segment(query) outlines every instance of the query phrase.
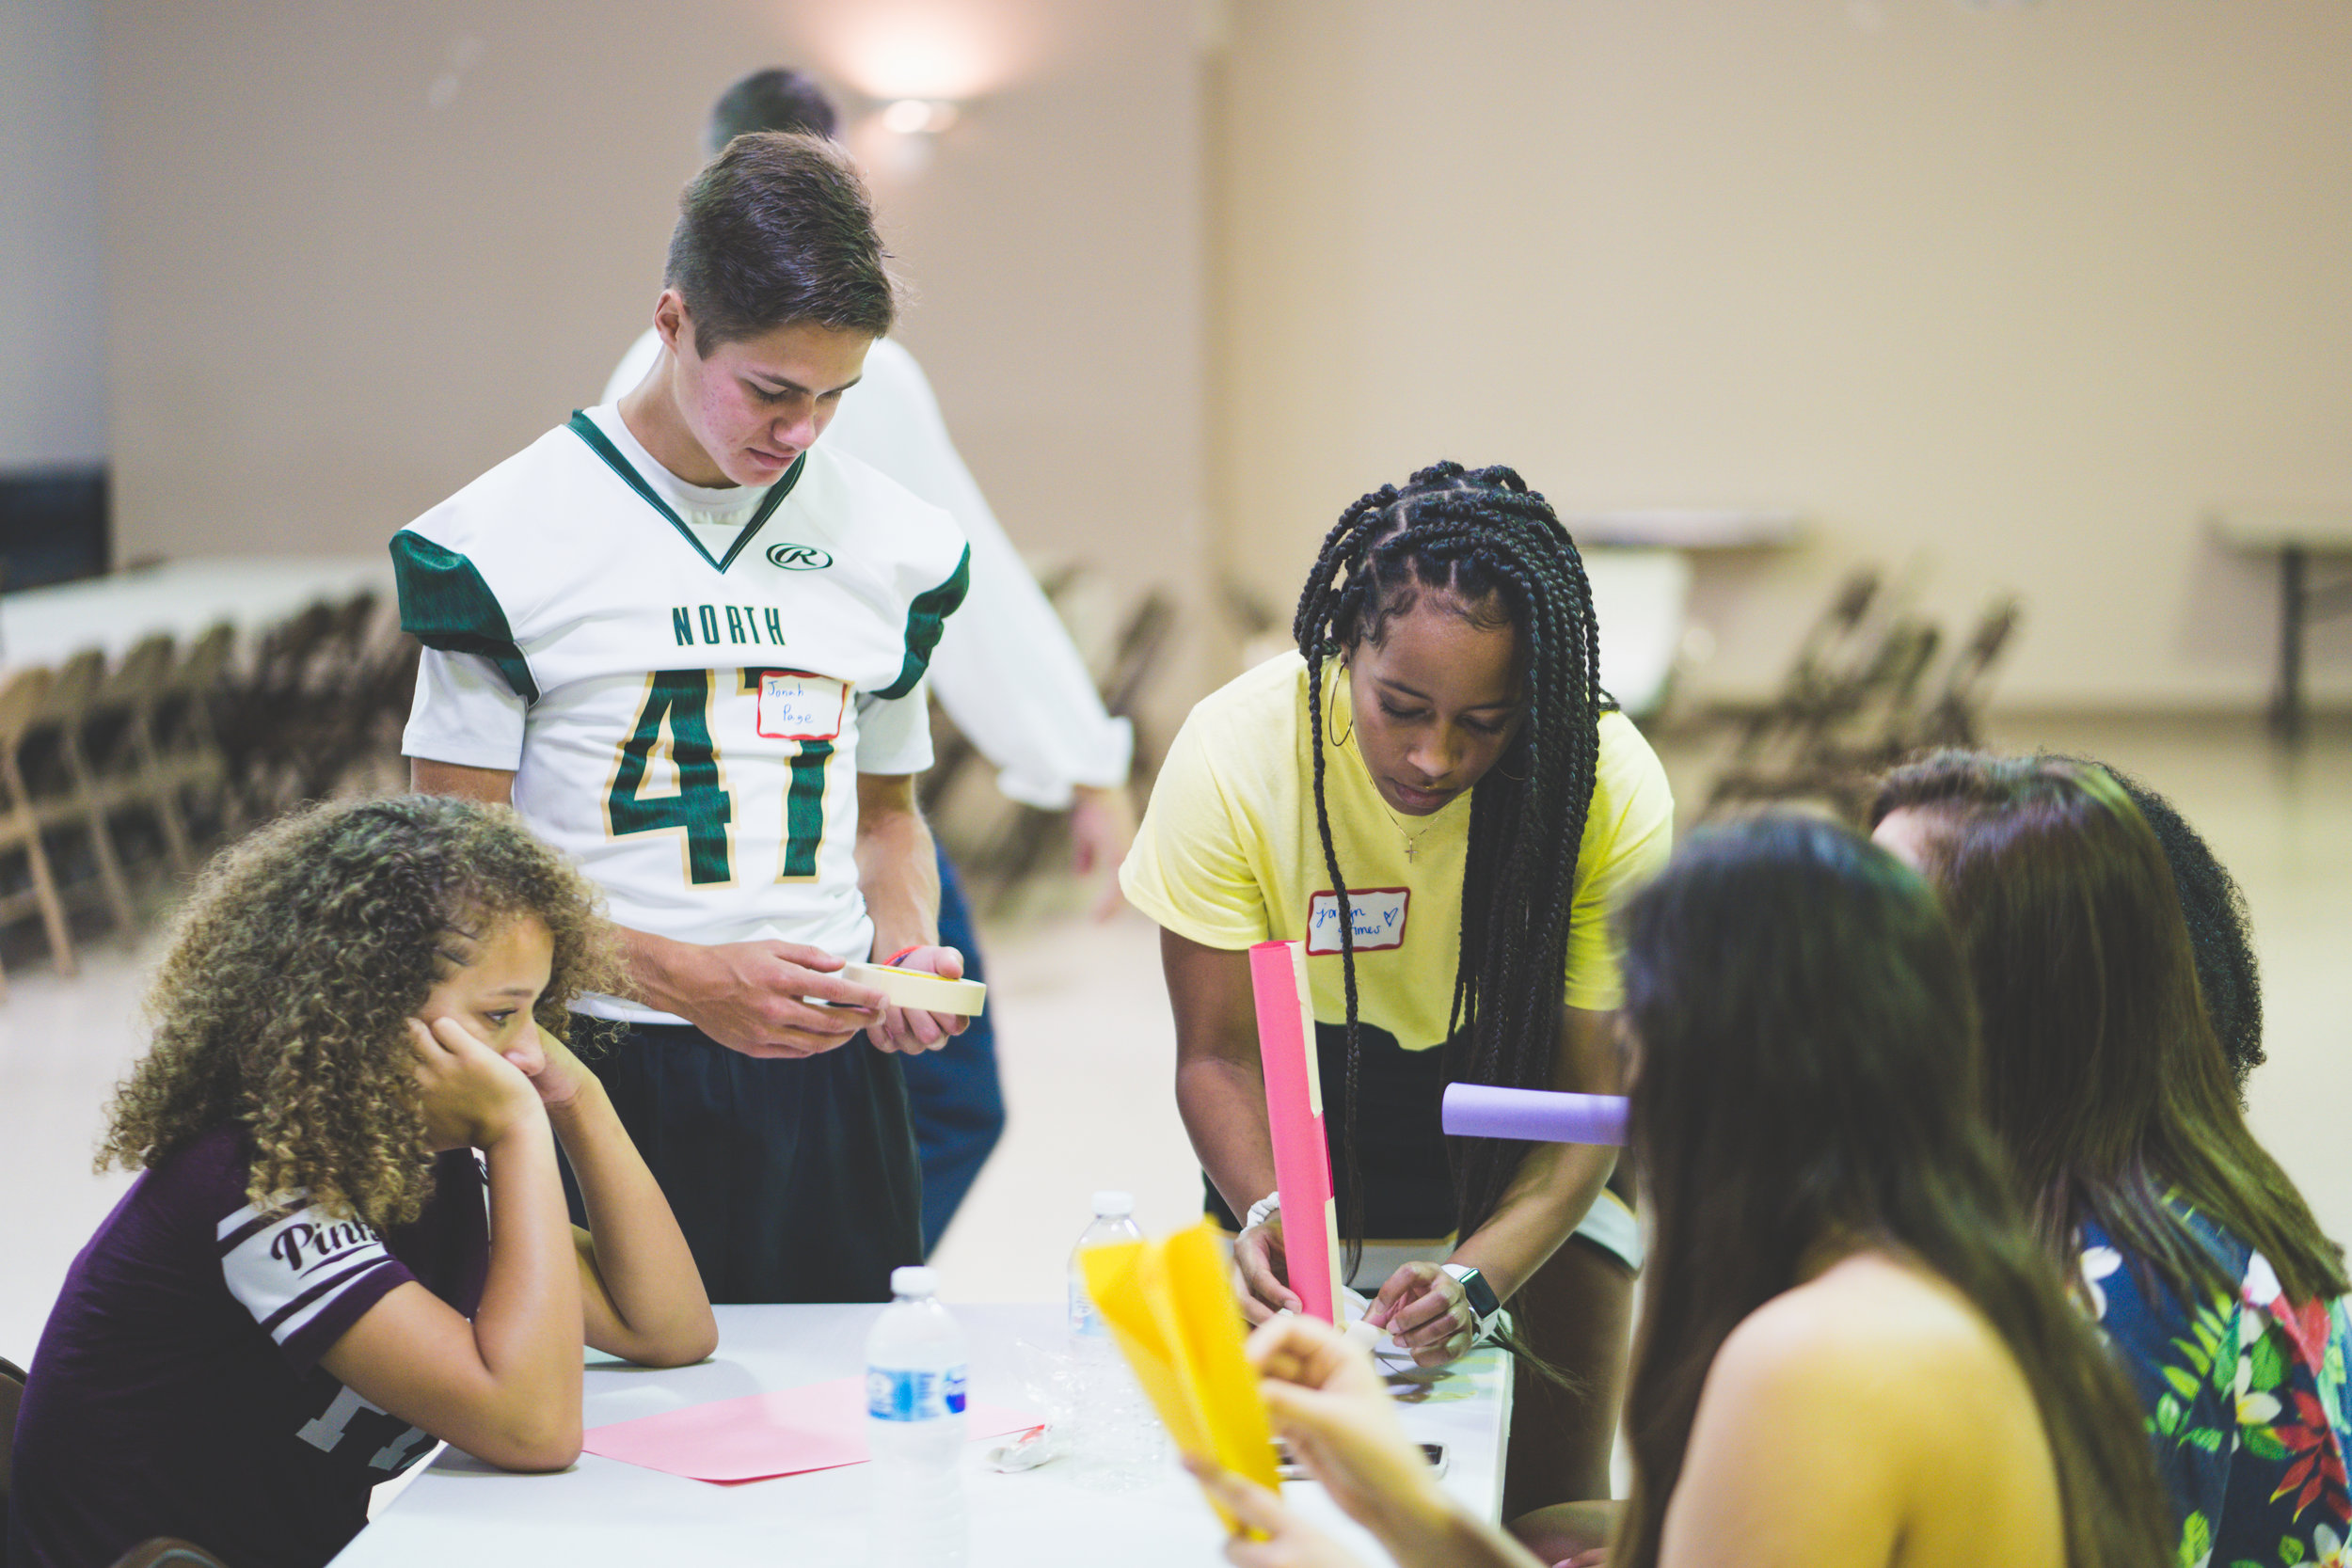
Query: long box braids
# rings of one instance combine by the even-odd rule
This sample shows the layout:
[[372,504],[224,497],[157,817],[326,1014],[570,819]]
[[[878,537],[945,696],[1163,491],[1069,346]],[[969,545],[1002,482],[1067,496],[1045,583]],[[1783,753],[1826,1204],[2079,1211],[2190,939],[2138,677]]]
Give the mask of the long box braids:
[[[1323,676],[1328,660],[1363,641],[1376,641],[1400,593],[1443,591],[1474,613],[1500,605],[1518,637],[1527,705],[1525,722],[1500,760],[1474,786],[1462,899],[1461,943],[1442,1063],[1446,1081],[1551,1088],[1578,855],[1596,783],[1599,715],[1616,706],[1599,687],[1597,630],[1589,583],[1578,550],[1548,502],[1509,467],[1439,463],[1360,498],[1329,531],[1300,597],[1292,630],[1307,663],[1317,825],[1338,907],[1346,1020],[1346,1103],[1341,1140],[1348,1197],[1342,1220],[1350,1275],[1360,1258],[1365,1226],[1356,1123],[1360,1060],[1358,986],[1349,896],[1331,834],[1325,785]],[[1513,1179],[1528,1146],[1486,1138],[1448,1140],[1459,1234],[1468,1235],[1492,1215]]]

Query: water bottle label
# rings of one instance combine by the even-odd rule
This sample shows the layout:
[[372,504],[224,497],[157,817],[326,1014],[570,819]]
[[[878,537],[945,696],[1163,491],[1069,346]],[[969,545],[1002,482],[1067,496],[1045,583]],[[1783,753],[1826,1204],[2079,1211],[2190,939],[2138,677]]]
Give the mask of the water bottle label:
[[1087,1290],[1073,1280],[1069,1287],[1069,1321],[1072,1333],[1086,1338],[1105,1338],[1108,1334],[1107,1325]]
[[895,1421],[920,1421],[964,1413],[966,1406],[966,1367],[960,1365],[942,1370],[869,1368],[866,1376],[868,1415],[874,1418]]

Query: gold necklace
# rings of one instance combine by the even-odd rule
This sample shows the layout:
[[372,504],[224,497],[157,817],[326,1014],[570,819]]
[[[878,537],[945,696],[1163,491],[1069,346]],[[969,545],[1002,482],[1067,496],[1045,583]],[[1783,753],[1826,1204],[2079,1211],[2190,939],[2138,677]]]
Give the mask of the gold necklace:
[[1400,820],[1378,793],[1375,785],[1375,798],[1398,832],[1404,843],[1405,852],[1408,864],[1414,863],[1420,839],[1426,837],[1436,825],[1434,821],[1418,835],[1409,834],[1404,829]]

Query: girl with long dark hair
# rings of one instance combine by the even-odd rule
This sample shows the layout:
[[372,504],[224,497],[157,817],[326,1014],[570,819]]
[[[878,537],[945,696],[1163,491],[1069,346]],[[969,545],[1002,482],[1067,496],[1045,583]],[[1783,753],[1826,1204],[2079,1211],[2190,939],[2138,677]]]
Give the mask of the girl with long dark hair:
[[[1733,1562],[1834,1568],[2151,1568],[2172,1560],[2163,1503],[2132,1396],[2035,1242],[1976,1108],[1978,1066],[1969,977],[1949,927],[1919,877],[1846,830],[1812,817],[1774,816],[1701,833],[1629,905],[1623,921],[1633,1140],[1654,1229],[1627,1423],[1636,1481],[1606,1552],[1613,1568]],[[1359,1354],[1320,1325],[1291,1319],[1260,1330],[1253,1345],[1278,1427],[1406,1568],[1532,1564],[1522,1549],[1455,1510],[1393,1433],[1387,1395]],[[1221,1475],[1211,1485],[1271,1539],[1230,1547],[1237,1564],[1339,1562],[1268,1494]],[[1518,1526],[1558,1558],[1576,1544],[1541,1518]]]
[[2082,1279],[2084,1295],[2142,1398],[2159,1465],[2180,1523],[2180,1561],[2272,1564],[2341,1561],[2352,1535],[2345,1462],[2352,1441],[2345,1379],[2352,1332],[2344,1262],[2289,1178],[2249,1131],[2199,983],[2189,933],[2160,842],[2120,783],[2100,767],[2065,759],[1944,752],[1888,775],[1874,804],[1875,835],[1922,869],[1940,890],[1964,945],[1984,1022],[1986,1105],[2048,1255]]
[[1178,1101],[1209,1181],[1208,1209],[1231,1227],[1253,1319],[1298,1305],[1287,1283],[1246,949],[1262,940],[1305,940],[1348,1275],[1377,1294],[1371,1316],[1428,1365],[1460,1356],[1509,1301],[1526,1343],[1570,1373],[1575,1388],[1521,1377],[1515,1410],[1510,1507],[1603,1495],[1640,1241],[1625,1198],[1606,1190],[1612,1151],[1445,1138],[1438,1107],[1450,1081],[1597,1091],[1615,1087],[1612,1019],[1620,992],[1606,921],[1621,892],[1664,862],[1673,803],[1655,753],[1600,689],[1592,597],[1577,550],[1547,502],[1510,469],[1444,463],[1361,498],[1330,531],[1301,595],[1293,629],[1298,649],[1249,672],[1197,705],[1166,761],[1120,882],[1130,901],[1163,927],[1163,962],[1178,1035]]

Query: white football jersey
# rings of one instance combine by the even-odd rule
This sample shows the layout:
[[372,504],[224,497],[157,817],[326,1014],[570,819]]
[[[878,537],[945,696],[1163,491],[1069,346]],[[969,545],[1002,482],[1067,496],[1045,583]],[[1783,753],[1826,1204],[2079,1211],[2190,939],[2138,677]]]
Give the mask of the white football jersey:
[[[405,528],[392,541],[404,626],[427,648],[404,751],[415,757],[515,771],[514,804],[533,832],[583,864],[622,926],[700,944],[771,938],[812,944],[847,958],[866,958],[872,936],[854,865],[857,774],[919,772],[930,760],[922,679],[944,622],[966,591],[968,551],[949,516],[857,460],[815,447],[767,490],[699,490],[659,467],[610,405],[578,414]],[[668,1017],[619,999],[595,999],[588,1010],[644,1021]]]

